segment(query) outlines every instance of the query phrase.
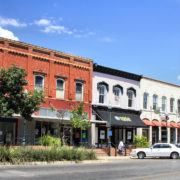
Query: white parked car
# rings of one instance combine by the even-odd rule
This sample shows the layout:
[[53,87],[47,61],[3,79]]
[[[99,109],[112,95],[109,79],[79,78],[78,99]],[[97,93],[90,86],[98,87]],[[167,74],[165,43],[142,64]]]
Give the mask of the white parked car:
[[132,157],[138,156],[139,159],[144,159],[146,157],[169,157],[173,159],[177,159],[179,157],[180,153],[180,148],[177,148],[174,144],[164,143],[156,143],[158,144],[154,144],[152,147],[148,148],[142,148],[132,149],[131,154],[130,152],[130,156],[134,156]]

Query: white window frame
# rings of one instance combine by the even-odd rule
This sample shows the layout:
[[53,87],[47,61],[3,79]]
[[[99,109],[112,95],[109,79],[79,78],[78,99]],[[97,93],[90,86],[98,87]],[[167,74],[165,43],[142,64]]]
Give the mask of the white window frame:
[[[166,112],[167,110],[167,100],[166,96],[162,96],[162,109],[161,107],[162,111],[162,112]],[[163,111],[163,105],[165,105],[165,109]],[[166,103],[163,103],[163,99],[164,101]]]
[[76,93],[76,101],[83,101],[84,99],[83,95],[84,97],[84,84],[81,82],[76,82],[76,86],[77,88],[77,84],[81,84],[82,86],[81,100],[77,99],[77,90]]
[[[134,107],[134,98],[135,96],[134,91],[130,90],[129,89],[127,93],[128,99],[128,107],[130,108]],[[129,98],[129,93],[132,93],[132,99]],[[129,106],[129,100],[132,100],[131,106]]]
[[[103,104],[105,103],[106,99],[105,100],[106,97],[107,89],[105,85],[100,85],[99,88],[99,98],[98,103]],[[103,87],[104,87],[104,94],[100,94],[100,88]],[[100,96],[104,96],[103,100],[104,98],[104,102],[100,102]]]
[[[44,76],[40,75],[35,75],[34,83],[35,85],[34,84],[34,89],[39,90],[45,91],[44,90]],[[43,78],[42,85],[42,89],[36,87],[36,77],[42,77]]]
[[[114,98],[116,98],[117,96],[118,100],[117,102],[119,105],[120,101],[120,98],[122,94],[122,92],[120,88],[115,86],[113,90]],[[116,95],[115,92],[117,90],[119,90],[119,95]],[[113,100],[116,102],[116,99]]]
[[178,99],[177,102],[177,113],[180,114],[180,99]]
[[[157,110],[158,108],[158,95],[154,94],[153,97],[153,110]],[[156,102],[154,102],[154,97],[156,97]],[[154,106],[154,105],[156,105],[155,109]]]
[[[145,92],[144,91],[143,98],[143,109],[148,109],[148,100],[149,94]],[[146,93],[147,96],[145,97],[147,97],[146,102],[146,107],[144,106],[145,100],[144,102],[145,98],[144,98]]]
[[[174,98],[170,98],[170,112],[173,113],[175,109],[175,99]],[[172,101],[172,105],[171,103]]]
[[[65,80],[60,78],[57,78],[56,81],[56,98],[59,99],[64,99],[65,97]],[[57,97],[57,89],[58,91],[57,82],[58,80],[63,81],[63,97]]]

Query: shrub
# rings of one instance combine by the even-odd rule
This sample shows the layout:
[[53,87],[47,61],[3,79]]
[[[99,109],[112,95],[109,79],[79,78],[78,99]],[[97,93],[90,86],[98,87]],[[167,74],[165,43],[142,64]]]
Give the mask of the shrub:
[[86,149],[82,148],[73,148],[63,147],[43,149],[34,149],[27,147],[21,147],[17,148],[9,147],[0,147],[0,162],[9,162],[13,164],[17,164],[23,162],[43,161],[47,161],[47,162],[51,161],[55,161],[70,160],[79,161],[91,159],[96,159],[95,154],[93,151],[87,151]]
[[61,142],[60,138],[56,138],[48,135],[46,135],[40,138],[40,145],[44,146],[48,146],[59,147],[61,146]]
[[143,136],[139,137],[140,136],[135,136],[134,146],[139,147],[145,147],[143,148],[149,147],[149,144],[147,140],[147,137]]

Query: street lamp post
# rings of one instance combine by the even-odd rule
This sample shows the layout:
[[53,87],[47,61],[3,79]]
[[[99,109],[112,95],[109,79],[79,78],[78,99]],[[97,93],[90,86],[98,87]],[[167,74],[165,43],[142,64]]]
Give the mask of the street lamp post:
[[111,138],[112,134],[111,127],[111,111],[112,107],[110,105],[108,108],[110,112],[109,115],[110,113],[109,122],[109,132],[108,141],[109,153],[108,153],[110,157],[111,155]]

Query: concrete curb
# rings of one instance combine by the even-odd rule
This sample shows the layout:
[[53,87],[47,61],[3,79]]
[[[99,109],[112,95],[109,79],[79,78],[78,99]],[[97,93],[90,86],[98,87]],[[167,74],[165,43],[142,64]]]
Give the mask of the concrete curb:
[[81,164],[92,164],[105,163],[109,163],[116,162],[120,160],[130,159],[130,156],[116,157],[105,157],[101,156],[103,157],[98,157],[98,159],[96,160],[91,160],[77,161],[79,162],[73,161],[62,161],[46,162],[25,162],[17,164],[5,163],[0,163],[0,168],[6,166],[38,166],[55,165],[64,165]]

